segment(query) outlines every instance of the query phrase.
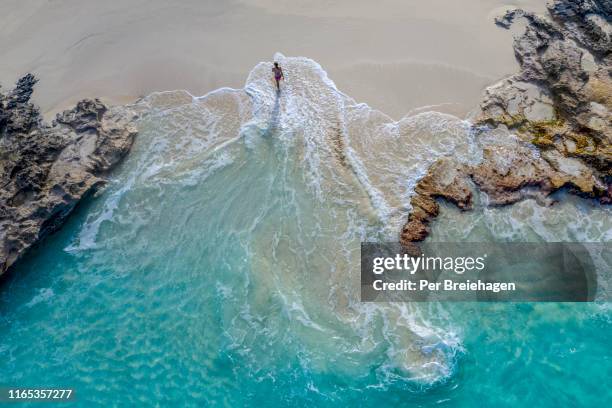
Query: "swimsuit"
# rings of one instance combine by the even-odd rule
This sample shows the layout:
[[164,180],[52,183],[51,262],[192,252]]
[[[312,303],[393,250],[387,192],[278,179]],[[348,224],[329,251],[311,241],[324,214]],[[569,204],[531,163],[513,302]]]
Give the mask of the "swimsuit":
[[282,73],[280,72],[282,72],[280,68],[273,68],[274,74],[275,74],[275,78],[277,81],[281,79]]

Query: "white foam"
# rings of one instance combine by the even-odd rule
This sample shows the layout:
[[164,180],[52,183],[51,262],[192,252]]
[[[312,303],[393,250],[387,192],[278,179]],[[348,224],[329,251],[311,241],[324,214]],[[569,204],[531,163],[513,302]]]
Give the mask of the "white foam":
[[[425,111],[396,121],[341,92],[320,65],[309,58],[274,56],[282,66],[286,77],[278,96],[271,79],[271,62],[260,62],[249,74],[243,89],[221,88],[198,98],[184,91],[154,93],[131,108],[141,112],[140,133],[125,169],[103,195],[105,201],[91,213],[67,251],[94,249],[106,239],[101,227],[105,223],[148,223],[148,213],[137,205],[160,206],[157,196],[148,203],[147,196],[168,189],[194,188],[206,182],[223,169],[240,169],[252,162],[276,161],[273,175],[266,175],[257,196],[244,199],[263,200],[275,187],[282,190],[282,204],[291,210],[289,219],[273,219],[274,225],[267,225],[273,212],[277,203],[252,203],[249,214],[231,214],[245,219],[224,232],[241,238],[254,276],[244,276],[244,287],[228,291],[225,285],[217,285],[218,295],[227,302],[237,302],[241,295],[246,299],[227,327],[231,345],[248,353],[249,342],[267,318],[269,296],[251,296],[251,282],[271,291],[286,321],[269,323],[271,337],[283,322],[301,336],[300,341],[311,349],[312,366],[324,370],[355,370],[354,366],[330,367],[324,356],[342,352],[356,358],[383,348],[387,356],[379,368],[381,384],[399,377],[430,385],[453,374],[455,355],[462,350],[456,333],[443,318],[432,324],[419,307],[361,304],[357,299],[354,262],[359,241],[375,238],[394,239],[406,217],[417,181],[440,156],[453,155],[466,163],[480,160],[480,150],[468,123],[450,115]],[[125,234],[128,240],[138,233],[136,228]],[[310,200],[305,200],[302,183],[307,187]],[[382,332],[375,324],[379,319],[385,323]],[[134,204],[125,215],[120,207]],[[311,270],[300,269],[300,264],[313,265]],[[292,265],[279,272],[277,265]],[[223,194],[219,189],[209,192]]]

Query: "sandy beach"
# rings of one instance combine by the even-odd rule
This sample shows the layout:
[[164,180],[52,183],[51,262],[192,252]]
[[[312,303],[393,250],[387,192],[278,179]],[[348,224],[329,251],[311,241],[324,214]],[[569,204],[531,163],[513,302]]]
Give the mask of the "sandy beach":
[[[612,388],[599,385],[612,371],[612,76],[612,0],[483,0],[0,0],[0,401],[28,405],[43,401],[73,406],[298,407],[546,408],[611,406]],[[276,88],[273,61],[281,64],[285,79]]]
[[493,18],[507,8],[518,6],[537,11],[544,9],[544,0],[445,0],[423,1],[380,0],[376,2],[343,0],[330,2],[321,0],[298,4],[292,1],[251,0],[228,2],[186,0],[172,4],[159,0],[115,0],[103,2],[72,0],[50,1],[44,0],[5,0],[0,5],[0,83],[7,88],[22,74],[33,71],[40,79],[35,99],[47,117],[85,97],[98,96],[112,103],[125,103],[156,90],[185,89],[197,96],[222,86],[242,87],[248,73],[257,62],[270,59],[277,50],[288,56],[306,56],[320,63],[343,92],[396,118],[425,106],[462,116],[475,106],[484,87],[499,78],[516,71],[517,66],[512,51],[512,33],[495,26]]

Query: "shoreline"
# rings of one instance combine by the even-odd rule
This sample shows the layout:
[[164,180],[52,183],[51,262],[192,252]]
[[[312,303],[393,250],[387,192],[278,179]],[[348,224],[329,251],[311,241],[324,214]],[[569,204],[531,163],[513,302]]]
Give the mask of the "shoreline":
[[478,136],[482,142],[483,156],[479,164],[461,163],[453,157],[445,157],[433,164],[415,188],[415,195],[411,200],[411,210],[399,239],[406,248],[426,239],[430,233],[430,224],[440,213],[440,200],[446,200],[464,211],[472,210],[484,192],[487,207],[512,205],[526,198],[533,198],[546,207],[554,202],[548,197],[562,189],[588,199],[598,199],[601,204],[612,204],[612,185],[610,177],[612,159],[611,98],[612,83],[608,72],[611,60],[610,49],[609,22],[591,17],[605,12],[598,3],[578,3],[562,0],[556,0],[548,4],[547,14],[537,14],[521,9],[509,10],[504,16],[494,19],[498,26],[508,29],[519,20],[525,25],[524,33],[514,42],[514,50],[521,67],[517,73],[488,87],[474,116]]
[[4,87],[9,89],[20,76],[30,71],[41,79],[34,100],[47,120],[80,100],[95,95],[112,104],[125,104],[156,91],[185,89],[195,96],[223,87],[240,88],[249,69],[278,50],[286,55],[304,55],[322,64],[344,92],[397,120],[412,110],[425,106],[442,104],[441,111],[462,117],[477,105],[482,92],[487,85],[516,71],[517,66],[511,50],[512,34],[495,26],[493,16],[501,14],[504,9],[518,5],[542,8],[543,0],[530,5],[525,0],[469,0],[458,6],[453,0],[437,0],[430,4],[407,4],[398,0],[385,0],[383,5],[339,0],[330,9],[322,0],[303,5],[270,3],[264,0],[248,0],[230,4],[202,4],[194,0],[185,1],[181,7],[169,7],[159,0],[154,0],[144,9],[137,0],[85,4],[68,1],[58,3],[35,1],[24,4],[9,1],[0,5],[0,49],[6,62],[0,69],[0,78]]

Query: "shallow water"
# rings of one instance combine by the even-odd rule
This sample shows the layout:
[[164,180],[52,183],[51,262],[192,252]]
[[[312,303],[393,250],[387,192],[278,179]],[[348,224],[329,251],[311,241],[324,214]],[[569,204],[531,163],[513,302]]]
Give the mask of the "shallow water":
[[[288,80],[279,96],[269,85],[270,64],[261,63],[253,69],[243,90],[222,89],[198,98],[181,91],[152,94],[130,108],[140,113],[139,136],[132,152],[106,190],[79,208],[65,227],[31,253],[2,288],[0,338],[2,384],[76,387],[79,405],[251,405],[276,406],[345,405],[472,406],[476,405],[597,406],[612,400],[609,388],[601,386],[612,373],[608,349],[611,313],[608,304],[368,304],[359,302],[359,242],[394,239],[406,215],[415,183],[437,157],[451,154],[465,161],[479,161],[480,147],[467,122],[432,111],[395,121],[341,93],[314,60],[279,56]],[[610,210],[571,198],[547,210],[530,200],[505,209],[481,209],[463,214],[447,206],[434,226],[433,240],[611,241]]]

